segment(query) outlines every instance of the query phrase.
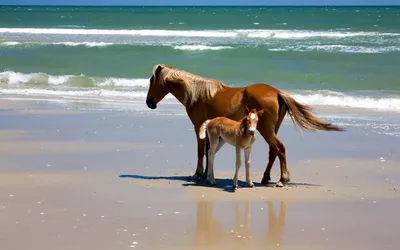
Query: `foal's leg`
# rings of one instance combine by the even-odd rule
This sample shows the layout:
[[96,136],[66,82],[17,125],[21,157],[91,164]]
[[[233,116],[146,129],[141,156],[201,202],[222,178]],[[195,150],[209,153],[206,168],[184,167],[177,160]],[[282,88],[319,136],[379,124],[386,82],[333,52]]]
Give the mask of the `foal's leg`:
[[254,187],[254,185],[251,179],[250,174],[250,166],[251,162],[250,158],[252,147],[252,145],[244,150],[245,158],[246,177],[246,182],[248,183],[249,187]]
[[219,138],[217,147],[215,153],[217,153],[222,147],[225,143],[225,141],[221,138]]
[[[208,156],[208,152],[210,148],[210,144],[208,136],[206,131],[206,138],[204,139],[205,143],[205,150],[206,162],[206,166],[204,172],[201,177],[206,178],[208,174]],[[220,138],[218,144],[217,149],[216,147],[215,153],[217,153],[221,147],[225,144],[225,141]]]
[[240,150],[241,150],[239,146],[236,146],[236,168],[234,177],[233,182],[233,188],[235,192],[238,188],[238,174],[241,164],[241,157]]
[[206,166],[203,174],[202,175],[203,178],[207,177],[208,173],[208,152],[210,148],[210,143],[207,135],[207,131],[206,130],[205,146],[205,150],[206,162]]
[[[206,137],[207,142],[206,142],[208,145],[208,149],[206,145],[206,157],[207,155],[206,160],[207,158],[206,165],[207,163],[206,167],[205,172],[206,177],[208,176],[209,160],[209,155],[208,153],[210,148],[210,144],[208,138]],[[214,153],[214,156],[225,143],[225,142],[222,138],[218,139],[217,145]],[[214,173],[212,173],[213,175],[214,177]],[[208,178],[207,179],[208,181]]]
[[207,181],[212,185],[216,185],[216,183],[214,175],[214,162],[215,154],[218,142],[218,137],[216,140],[213,135],[209,137],[210,144],[210,148],[208,151],[208,164]]

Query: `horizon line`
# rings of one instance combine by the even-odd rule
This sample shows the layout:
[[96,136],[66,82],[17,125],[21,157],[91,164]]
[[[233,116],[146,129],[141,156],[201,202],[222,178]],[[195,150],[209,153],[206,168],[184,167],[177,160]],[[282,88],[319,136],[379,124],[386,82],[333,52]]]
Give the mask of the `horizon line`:
[[64,4],[63,5],[57,4],[34,4],[36,5],[28,4],[0,4],[1,7],[6,6],[12,6],[16,7],[17,6],[26,7],[43,6],[66,7],[400,7],[400,3],[396,5],[386,5],[372,4],[368,5],[348,4],[334,5],[330,4],[326,5],[280,5],[276,4],[266,5],[230,5],[226,4],[220,5],[141,5],[137,4],[137,5],[133,4],[129,5],[128,4],[124,5],[120,5],[98,4],[81,5],[71,4],[72,5]]

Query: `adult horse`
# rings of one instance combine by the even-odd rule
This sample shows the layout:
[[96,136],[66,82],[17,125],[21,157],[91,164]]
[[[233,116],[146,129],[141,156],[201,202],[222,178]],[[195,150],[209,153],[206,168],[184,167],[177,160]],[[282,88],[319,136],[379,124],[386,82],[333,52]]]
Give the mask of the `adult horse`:
[[289,181],[289,172],[286,165],[286,154],[284,144],[278,139],[277,134],[280,126],[287,112],[290,116],[294,124],[306,131],[343,131],[343,129],[321,120],[310,113],[311,107],[297,102],[288,94],[269,85],[260,83],[251,85],[244,87],[229,87],[220,81],[199,76],[162,64],[158,64],[154,66],[147,95],[146,103],[149,108],[156,109],[158,103],[169,93],[170,93],[181,103],[185,106],[187,114],[193,124],[197,140],[198,158],[196,171],[193,177],[199,177],[203,176],[203,162],[205,151],[205,140],[198,137],[201,124],[206,120],[220,116],[227,117],[234,120],[238,120],[245,115],[245,107],[258,110],[264,109],[264,114],[259,120],[257,129],[262,136],[269,145],[269,160],[262,179],[261,183],[266,184],[271,180],[270,175],[272,166],[277,156],[280,161],[281,176],[276,185],[282,186]]

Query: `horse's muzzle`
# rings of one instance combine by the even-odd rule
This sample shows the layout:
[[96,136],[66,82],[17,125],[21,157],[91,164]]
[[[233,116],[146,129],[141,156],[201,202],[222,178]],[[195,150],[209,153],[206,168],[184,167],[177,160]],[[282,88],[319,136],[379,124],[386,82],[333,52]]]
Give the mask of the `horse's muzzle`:
[[152,98],[147,98],[146,101],[146,105],[151,109],[156,109],[157,107],[157,105]]
[[255,129],[249,129],[249,131],[248,131],[250,135],[254,135],[255,133]]

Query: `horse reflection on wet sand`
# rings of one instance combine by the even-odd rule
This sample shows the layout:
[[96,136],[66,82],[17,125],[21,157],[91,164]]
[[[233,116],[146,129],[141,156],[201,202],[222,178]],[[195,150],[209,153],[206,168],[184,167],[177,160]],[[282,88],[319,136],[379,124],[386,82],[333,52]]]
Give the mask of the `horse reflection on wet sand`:
[[276,185],[281,187],[282,185],[289,181],[289,172],[286,165],[286,152],[284,144],[278,139],[277,134],[283,120],[288,112],[294,124],[306,131],[343,131],[343,129],[321,120],[310,112],[312,108],[298,102],[286,93],[266,84],[254,84],[244,87],[229,87],[220,81],[199,76],[161,64],[154,65],[146,100],[146,105],[152,109],[156,109],[158,104],[166,95],[170,93],[181,103],[185,106],[188,115],[193,125],[197,140],[198,155],[196,172],[193,177],[203,177],[207,172],[207,164],[205,174],[203,171],[203,158],[209,147],[208,140],[200,139],[198,135],[200,128],[204,121],[220,116],[229,118],[234,120],[238,120],[245,116],[245,105],[250,109],[264,110],[264,114],[259,121],[257,129],[266,142],[269,144],[269,160],[261,182],[266,185],[271,180],[270,175],[272,166],[276,158],[279,157],[281,174],[280,179]]
[[285,227],[287,206],[285,201],[279,202],[279,214],[277,215],[272,201],[268,201],[268,220],[265,235],[260,235],[259,238],[254,237],[251,228],[251,223],[250,200],[244,201],[244,212],[243,221],[240,219],[242,214],[240,210],[239,201],[234,201],[235,223],[233,229],[228,227],[223,227],[221,223],[216,218],[221,217],[214,214],[214,201],[208,200],[199,200],[197,203],[197,209],[196,226],[194,233],[193,243],[197,246],[222,246],[226,247],[232,245],[238,246],[249,245],[278,246],[283,244],[283,238]]

